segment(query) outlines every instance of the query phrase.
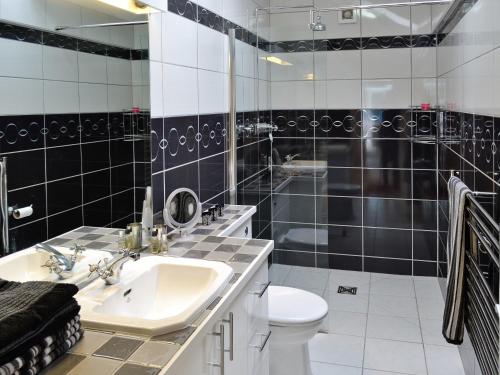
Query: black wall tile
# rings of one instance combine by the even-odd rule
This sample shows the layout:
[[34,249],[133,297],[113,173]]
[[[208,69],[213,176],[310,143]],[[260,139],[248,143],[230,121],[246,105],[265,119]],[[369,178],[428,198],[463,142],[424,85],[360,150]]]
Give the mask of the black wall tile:
[[326,226],[317,224],[316,229],[317,246],[316,251],[323,253],[331,253],[355,255],[362,255],[362,227],[336,226],[332,225]]
[[364,257],[364,272],[385,273],[407,275],[412,275],[412,260],[390,259],[376,258],[368,257]]
[[105,197],[111,195],[110,188],[110,171],[107,169],[102,171],[89,173],[83,175],[83,203],[88,203]]
[[363,199],[364,219],[363,225],[367,226],[376,227],[400,228],[411,229],[412,227],[412,201],[410,200],[382,199],[374,198],[367,198]]
[[33,213],[31,216],[21,219],[14,219],[13,216],[9,216],[9,228],[11,228],[44,218],[46,215],[46,202],[45,185],[41,184],[14,191],[9,192],[7,197],[8,199],[8,207],[19,208],[27,207],[33,204]]
[[319,139],[315,141],[315,158],[319,161],[326,161],[329,167],[361,167],[361,140],[357,139],[329,139],[327,140]]
[[[110,141],[100,141],[98,142],[86,143],[81,145],[82,157],[82,167],[83,173],[85,173],[101,169],[109,168],[110,164]],[[112,141],[112,143],[116,143],[118,141]]]
[[376,228],[364,228],[364,238],[365,250],[364,254],[367,256],[371,256],[393,258],[411,259],[412,255],[412,230],[400,230]]
[[333,269],[337,269],[355,271],[362,271],[362,267],[363,259],[361,256],[348,256],[333,254],[324,254],[318,253],[316,255],[317,263],[317,267],[324,268]]
[[[81,177],[79,176],[48,183],[47,186],[47,200],[48,214],[50,215],[73,208],[82,204],[82,186]],[[50,227],[50,220],[49,222],[49,229]]]
[[35,150],[9,154],[7,154],[7,177],[8,189],[15,189],[45,182],[45,154],[44,150]]
[[[112,215],[111,198],[107,196],[107,198],[99,200],[89,204],[83,205],[84,225],[100,226],[104,227],[107,226],[111,223],[112,219]],[[121,208],[118,209],[121,210]]]
[[412,198],[411,189],[411,183],[412,175],[411,170],[378,169],[364,169],[363,174],[364,196],[371,197],[399,198],[410,199]]
[[273,250],[273,261],[280,264],[294,265],[298,266],[313,267],[315,266],[315,254],[313,253],[303,252],[289,251]]
[[81,175],[82,163],[80,145],[74,145],[70,146],[66,146],[50,148],[47,148],[46,152],[47,166],[47,180],[49,181],[77,175]]
[[78,207],[68,211],[48,217],[48,237],[51,238],[62,234],[71,230],[79,227],[83,225],[82,214],[82,207]]
[[372,139],[365,139],[363,142],[363,166],[369,168],[398,168],[407,169],[411,168],[411,159],[412,155],[411,150],[411,145],[410,141],[404,140]]
[[413,233],[413,258],[419,260],[429,260],[433,261],[437,260],[438,251],[437,248],[438,240],[437,236],[437,232],[432,232],[416,231],[416,229]]
[[25,225],[15,228],[9,230],[9,240],[10,252],[18,251],[32,246],[40,242],[47,240],[47,222],[45,218],[41,220],[35,221]]

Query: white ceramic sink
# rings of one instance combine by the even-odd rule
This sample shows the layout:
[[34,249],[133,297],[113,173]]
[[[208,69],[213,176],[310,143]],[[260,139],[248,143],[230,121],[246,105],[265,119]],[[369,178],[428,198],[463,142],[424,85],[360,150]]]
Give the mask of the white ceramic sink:
[[80,314],[85,327],[143,335],[155,336],[182,329],[193,323],[198,317],[226,286],[233,275],[233,269],[224,263],[194,259],[154,256],[145,256],[138,260],[125,263],[119,284],[105,285],[104,281],[99,280],[89,285],[77,294],[76,298],[82,307]]
[[[51,255],[47,252],[33,247],[11,254],[0,259],[0,278],[7,280],[23,282],[30,281],[48,281],[70,283],[78,284],[80,282],[87,279],[89,272],[89,264],[93,264],[106,257],[111,258],[111,254],[104,251],[86,249],[78,257],[78,259],[72,271],[73,276],[62,280],[54,273],[50,273],[49,269],[43,266],[49,259]],[[69,256],[74,253],[70,249],[62,247],[54,246],[54,248],[63,254]]]
[[283,163],[282,166],[285,170],[298,171],[305,171],[303,172],[312,171],[318,172],[325,171],[327,167],[327,162],[320,160],[294,160],[287,162]]

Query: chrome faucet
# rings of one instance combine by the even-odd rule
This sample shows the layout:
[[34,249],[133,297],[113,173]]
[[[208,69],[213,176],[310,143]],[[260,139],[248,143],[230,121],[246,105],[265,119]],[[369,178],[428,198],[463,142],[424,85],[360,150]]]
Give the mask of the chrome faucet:
[[89,277],[96,273],[98,277],[105,281],[106,285],[112,285],[117,284],[120,280],[122,270],[124,264],[130,260],[137,261],[140,257],[140,253],[131,251],[127,249],[122,250],[110,260],[106,259],[100,260],[97,264],[89,265],[89,270],[90,272]]
[[287,162],[291,162],[292,161],[296,158],[300,156],[300,152],[299,154],[289,155],[291,154],[286,155],[285,158]]
[[60,279],[64,279],[72,275],[72,271],[75,265],[79,255],[86,249],[82,246],[75,244],[71,249],[74,253],[69,257],[63,254],[56,249],[50,245],[45,243],[40,243],[36,245],[36,249],[44,251],[50,254],[50,257],[42,267],[49,268],[50,272],[58,275]]

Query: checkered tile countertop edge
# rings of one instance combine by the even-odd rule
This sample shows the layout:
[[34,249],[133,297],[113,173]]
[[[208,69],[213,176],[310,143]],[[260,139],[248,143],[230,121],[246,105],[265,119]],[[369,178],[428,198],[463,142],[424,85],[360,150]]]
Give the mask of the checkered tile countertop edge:
[[[250,212],[254,206],[226,206],[222,217],[208,226],[198,225],[192,230],[190,240],[181,242],[173,240],[169,243],[169,250],[166,256],[202,259],[224,262],[233,268],[234,275],[229,284],[192,325],[182,330],[155,337],[141,337],[112,332],[86,329],[84,338],[61,359],[46,369],[43,374],[52,375],[98,373],[102,375],[156,375],[168,364],[170,360],[207,317],[251,264],[272,242],[267,240],[248,239],[225,237],[217,237],[235,220],[245,217],[251,218]],[[89,249],[111,251],[117,251],[118,229],[91,227],[84,226],[47,241],[50,245],[69,247],[75,244],[82,245]]]

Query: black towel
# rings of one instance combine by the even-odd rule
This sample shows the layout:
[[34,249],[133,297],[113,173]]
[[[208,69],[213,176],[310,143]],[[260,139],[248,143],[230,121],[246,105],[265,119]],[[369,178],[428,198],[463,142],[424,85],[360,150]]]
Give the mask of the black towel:
[[78,314],[80,308],[73,296],[78,292],[78,288],[71,284],[58,284],[47,282],[30,282],[22,283],[5,281],[0,279],[0,363],[8,362],[28,349],[33,340],[40,338],[40,334],[49,328],[54,329],[59,328]]

